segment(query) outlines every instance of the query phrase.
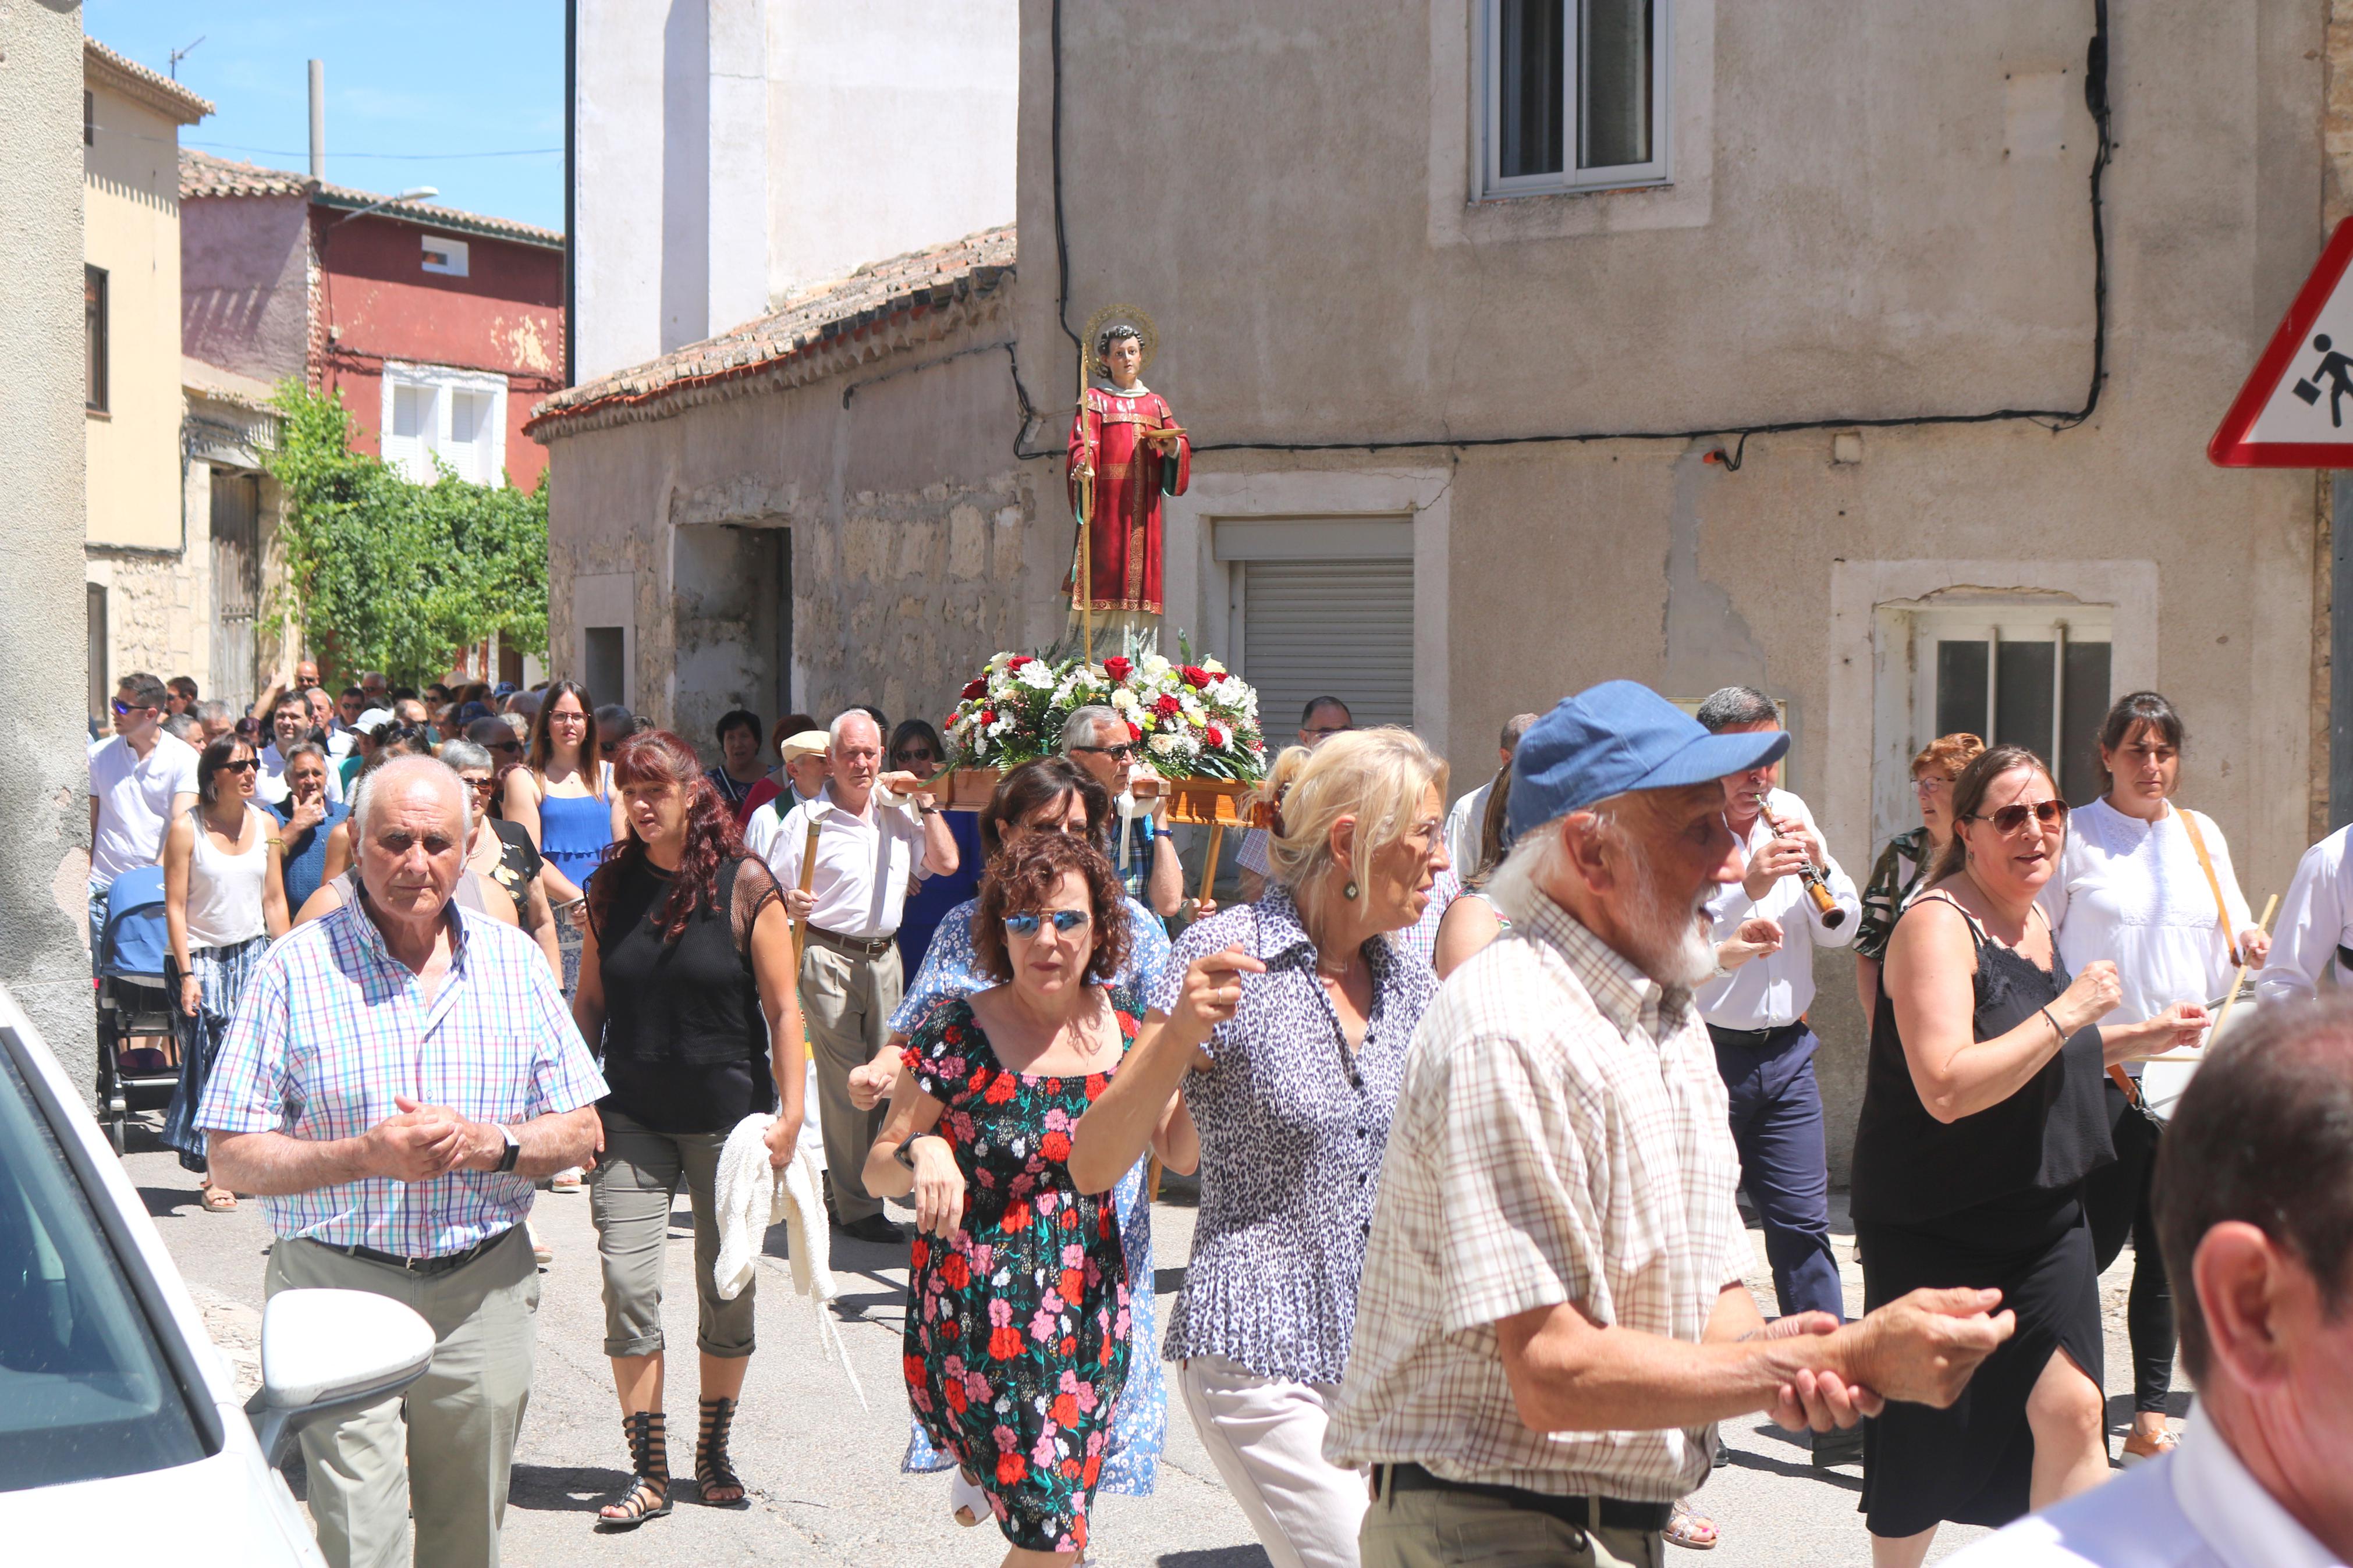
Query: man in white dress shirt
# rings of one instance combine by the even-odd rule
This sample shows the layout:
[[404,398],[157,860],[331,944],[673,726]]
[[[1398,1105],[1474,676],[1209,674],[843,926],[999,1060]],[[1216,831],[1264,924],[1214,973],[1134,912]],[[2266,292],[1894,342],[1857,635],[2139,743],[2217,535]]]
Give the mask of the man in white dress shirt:
[[[1781,1314],[1822,1311],[1843,1321],[1841,1285],[1830,1237],[1824,1119],[1813,1063],[1818,1042],[1804,1018],[1815,994],[1813,948],[1849,944],[1861,921],[1859,891],[1826,849],[1802,799],[1772,785],[1778,762],[1770,760],[1727,779],[1726,824],[1744,847],[1747,868],[1744,880],[1719,888],[1707,903],[1723,968],[1694,993],[1729,1096],[1731,1125],[1741,1160],[1743,1188],[1761,1222]],[[1710,695],[1697,711],[1700,725],[1715,734],[1779,731],[1778,711],[1769,697],[1750,688],[1734,685]],[[1814,1453],[1820,1466],[1860,1458],[1860,1429],[1820,1434]],[[1831,914],[1816,910],[1798,872],[1810,862],[1824,877],[1836,900]],[[1769,921],[1776,939],[1766,946],[1740,941],[1742,927]],[[1767,815],[1787,831],[1775,834]]]
[[2218,1045],[2185,1091],[2158,1150],[2154,1204],[2163,1254],[2179,1304],[2182,1359],[2200,1398],[2177,1451],[2011,1526],[1947,1560],[1950,1568],[2335,1568],[2353,1562],[2353,1009],[2335,1003],[2323,1009],[2272,1008]]
[[[1444,836],[1451,866],[1460,876],[1468,878],[1479,869],[1484,822],[1499,773],[1455,801],[1445,818]],[[1507,771],[1521,738],[1538,718],[1534,712],[1515,715],[1504,725],[1499,742],[1501,766]]]
[[[256,786],[256,798],[265,805],[283,805],[289,794],[284,752],[299,742],[311,738],[313,727],[310,702],[303,693],[295,690],[280,697],[270,712],[271,742],[260,751]],[[326,774],[326,800],[339,803],[344,798],[338,769],[331,766]]]
[[2353,826],[2334,832],[2305,851],[2281,905],[2270,952],[2253,987],[2257,1002],[2267,1005],[2308,1000],[2316,994],[2323,973],[2329,973],[2334,988],[2353,984],[2353,855],[2348,855],[2348,841],[2353,841]]
[[[861,710],[852,710],[835,719],[828,731],[829,779],[818,799],[796,805],[784,820],[766,859],[793,917],[807,922],[797,992],[818,1068],[820,1122],[839,1227],[853,1238],[889,1245],[904,1239],[860,1179],[866,1155],[881,1121],[882,1107],[861,1112],[850,1098],[848,1075],[878,1054],[889,1034],[888,1020],[902,994],[903,976],[894,939],[912,875],[919,860],[932,875],[949,875],[958,868],[958,850],[939,807],[912,773],[881,773],[882,738],[877,724]],[[798,890],[811,826],[818,830],[815,870],[809,892]]]

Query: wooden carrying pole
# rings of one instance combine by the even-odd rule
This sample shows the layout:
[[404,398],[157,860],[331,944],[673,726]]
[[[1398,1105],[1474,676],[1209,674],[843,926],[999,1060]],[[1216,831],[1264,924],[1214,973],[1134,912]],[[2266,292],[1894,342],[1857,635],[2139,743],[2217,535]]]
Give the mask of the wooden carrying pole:
[[1198,900],[1205,901],[1210,897],[1222,846],[1224,825],[1221,821],[1211,824],[1208,850],[1205,856]]
[[[2219,1039],[2241,994],[2252,964],[2242,962],[2238,967],[2222,1005],[2206,1037],[2206,1043],[2210,1045]],[[2140,1059],[2144,1061],[2195,1061],[2203,1059],[2205,1049],[2198,1048],[2170,1051]],[[2267,933],[2279,902],[2279,894],[2274,893],[2268,899],[2257,929]]]
[[[812,817],[808,825],[805,837],[804,853],[797,890],[806,894],[812,890],[816,859],[821,831],[821,825]],[[798,975],[806,948],[805,928],[808,922],[805,918],[794,921],[792,927],[793,951],[795,973]]]

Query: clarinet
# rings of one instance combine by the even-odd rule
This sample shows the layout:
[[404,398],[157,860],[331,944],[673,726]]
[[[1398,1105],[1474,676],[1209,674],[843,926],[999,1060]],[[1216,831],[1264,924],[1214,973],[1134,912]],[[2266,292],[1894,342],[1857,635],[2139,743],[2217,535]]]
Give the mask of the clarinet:
[[[1802,860],[1798,874],[1811,901],[1820,915],[1824,927],[1834,930],[1844,924],[1847,911],[1839,906],[1824,875],[1809,858]],[[1767,808],[1764,795],[1757,796],[1757,812],[1772,837],[1790,837]]]

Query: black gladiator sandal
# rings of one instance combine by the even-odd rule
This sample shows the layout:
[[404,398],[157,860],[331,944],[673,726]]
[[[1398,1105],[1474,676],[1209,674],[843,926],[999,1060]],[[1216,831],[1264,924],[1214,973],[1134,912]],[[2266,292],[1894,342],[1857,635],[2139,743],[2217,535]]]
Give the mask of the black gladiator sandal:
[[601,1510],[596,1529],[607,1533],[633,1530],[649,1519],[665,1516],[671,1512],[664,1413],[656,1410],[625,1414],[624,1428],[632,1460],[635,1484],[624,1499]]
[[[747,1490],[727,1458],[729,1432],[737,1402],[734,1398],[710,1397],[700,1400],[700,1423],[695,1462],[695,1478],[701,1500],[710,1506],[735,1509],[748,1507]],[[713,1491],[733,1495],[712,1496]]]

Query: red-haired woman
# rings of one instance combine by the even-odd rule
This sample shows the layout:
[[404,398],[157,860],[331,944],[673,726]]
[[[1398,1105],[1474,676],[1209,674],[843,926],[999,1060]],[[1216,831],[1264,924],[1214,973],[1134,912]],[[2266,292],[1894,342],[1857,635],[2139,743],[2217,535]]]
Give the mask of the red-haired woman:
[[[866,1187],[880,1196],[913,1194],[921,1232],[912,1250],[904,1352],[911,1402],[931,1444],[983,1491],[1009,1545],[1007,1568],[1070,1563],[1088,1543],[1088,1512],[1100,1479],[1134,1347],[1134,1294],[1152,1289],[1150,1279],[1131,1280],[1113,1200],[1079,1192],[1067,1165],[1072,1130],[1118,1070],[1137,1027],[1134,993],[1109,989],[1131,939],[1123,891],[1109,861],[1085,838],[1043,831],[1005,849],[989,866],[971,922],[979,969],[995,984],[942,1001],[914,1028],[893,1093],[892,1113],[865,1163]],[[1170,1096],[1150,1139],[1170,1169],[1191,1172],[1199,1153],[1187,1112]]]
[[598,1103],[604,1135],[590,1188],[602,1265],[607,1341],[635,1474],[630,1493],[600,1510],[600,1529],[627,1529],[670,1511],[660,1310],[664,1244],[676,1187],[686,1184],[694,1217],[701,1403],[694,1474],[703,1503],[742,1506],[746,1490],[728,1462],[728,1433],[754,1343],[754,1288],[720,1300],[712,1273],[721,1241],[712,1201],[717,1161],[729,1133],[747,1114],[776,1111],[767,1142],[775,1166],[790,1159],[804,1113],[803,1049],[786,917],[764,863],[745,854],[733,817],[687,742],[663,731],[631,736],[612,755],[613,778],[626,813],[626,834],[613,857],[592,874],[586,894],[588,922],[573,1014],[586,1039],[602,1041],[608,1095]]

